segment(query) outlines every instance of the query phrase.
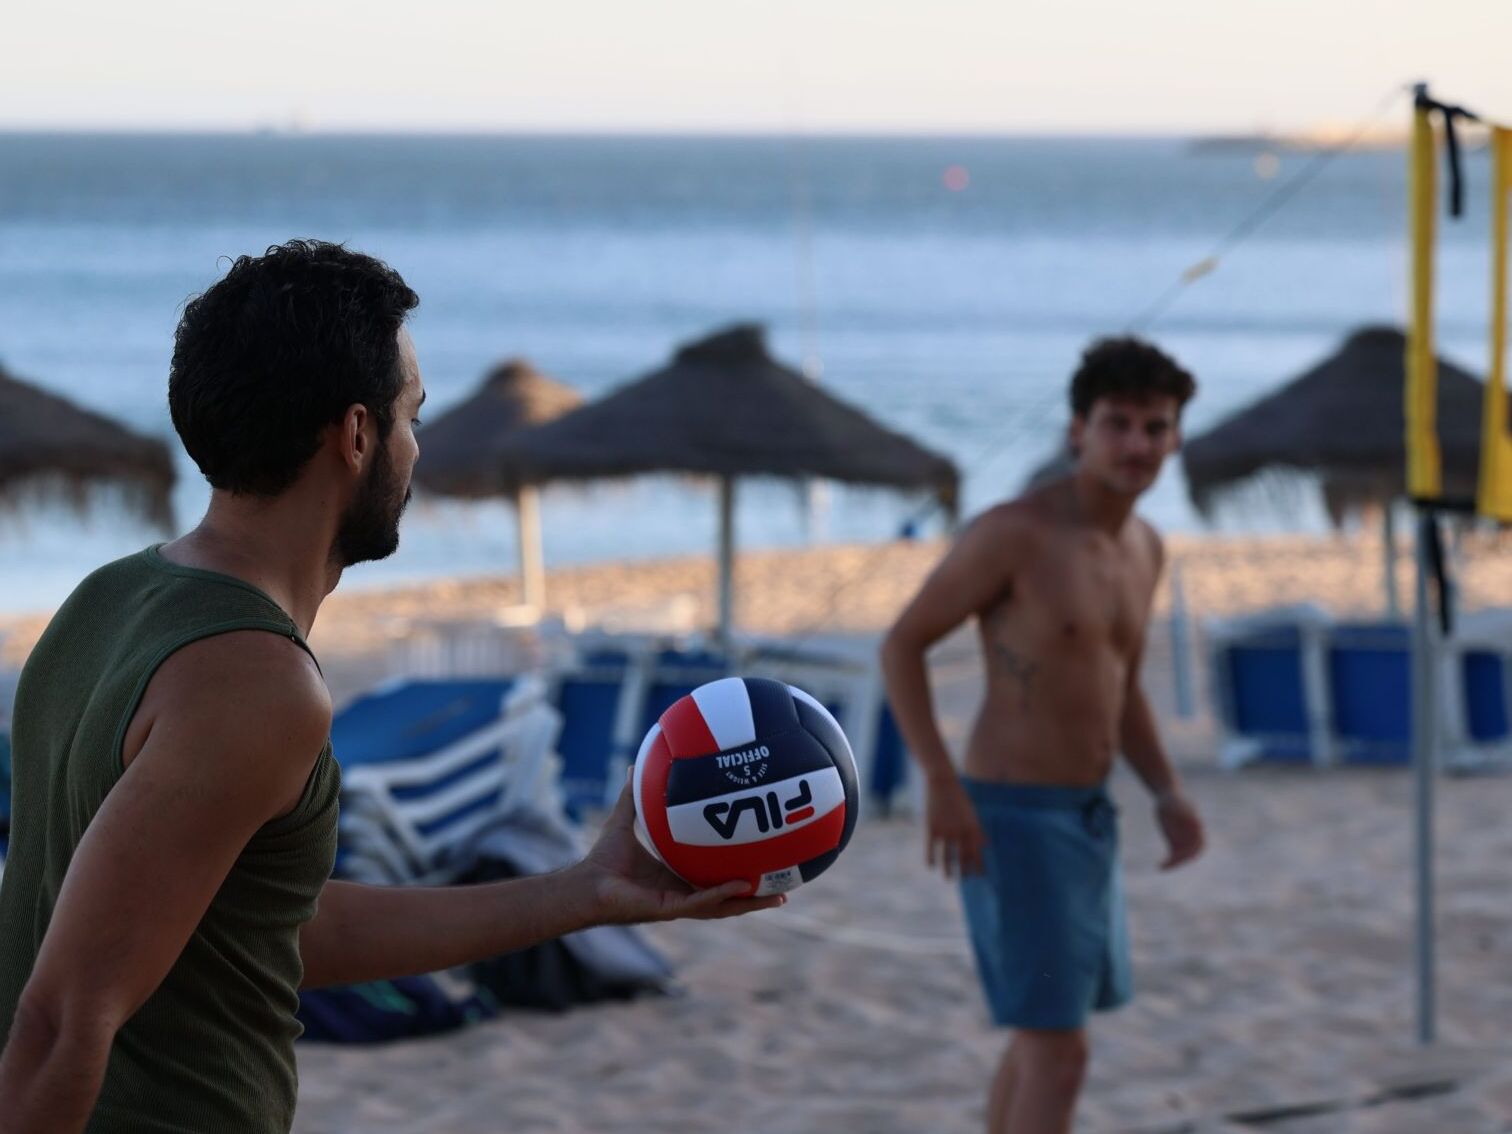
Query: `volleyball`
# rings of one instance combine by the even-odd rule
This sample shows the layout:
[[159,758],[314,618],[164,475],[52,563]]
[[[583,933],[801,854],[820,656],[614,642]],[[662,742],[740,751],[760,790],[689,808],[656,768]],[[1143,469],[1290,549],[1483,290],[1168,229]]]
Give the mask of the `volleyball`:
[[655,856],[689,884],[702,888],[737,880],[747,880],[755,897],[782,893],[814,879],[836,860],[853,833],[858,809],[858,777],[851,747],[834,716],[810,694],[775,679],[729,677],[702,685],[672,704],[648,731],[637,753],[632,778],[638,835]]

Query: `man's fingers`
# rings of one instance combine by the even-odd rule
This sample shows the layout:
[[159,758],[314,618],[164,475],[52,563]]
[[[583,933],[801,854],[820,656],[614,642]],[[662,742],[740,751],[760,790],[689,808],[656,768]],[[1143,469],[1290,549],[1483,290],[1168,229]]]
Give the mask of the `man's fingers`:
[[757,898],[752,896],[749,882],[737,881],[697,891],[678,900],[678,909],[674,917],[723,918],[780,906],[786,901],[785,895],[776,895]]
[[938,866],[947,879],[957,879],[966,873],[981,871],[982,864],[981,851],[984,841],[979,831],[966,833],[932,835],[926,842],[926,864],[931,870]]
[[705,910],[714,908],[733,900],[750,897],[754,890],[746,880],[734,880],[715,886],[696,890],[686,895],[683,899],[685,906],[692,909]]
[[749,896],[752,892],[752,888],[746,880],[732,880],[732,881],[699,891],[700,896],[706,896],[716,902],[726,900],[730,898]]

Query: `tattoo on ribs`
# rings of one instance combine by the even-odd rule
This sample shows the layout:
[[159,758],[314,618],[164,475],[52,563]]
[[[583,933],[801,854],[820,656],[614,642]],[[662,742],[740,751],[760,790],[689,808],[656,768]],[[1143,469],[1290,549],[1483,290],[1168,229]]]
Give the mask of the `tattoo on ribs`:
[[1038,663],[999,643],[994,643],[993,655],[999,667],[1006,676],[1020,685],[1021,699],[1026,708],[1040,667]]

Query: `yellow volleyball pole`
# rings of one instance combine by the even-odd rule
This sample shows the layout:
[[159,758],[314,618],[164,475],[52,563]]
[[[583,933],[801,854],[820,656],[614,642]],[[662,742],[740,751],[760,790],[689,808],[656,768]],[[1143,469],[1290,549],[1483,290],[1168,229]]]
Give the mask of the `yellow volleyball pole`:
[[1491,154],[1493,169],[1492,218],[1492,289],[1490,339],[1491,355],[1483,405],[1482,444],[1477,496],[1477,512],[1505,523],[1512,520],[1512,435],[1508,431],[1507,369],[1506,364],[1508,301],[1508,211],[1512,201],[1512,132],[1498,126],[1491,131]]
[[1437,375],[1433,336],[1434,247],[1436,232],[1437,187],[1434,138],[1426,87],[1419,87],[1414,109],[1409,166],[1409,203],[1411,242],[1411,307],[1407,341],[1405,405],[1408,495],[1415,500],[1438,499],[1442,490],[1441,458],[1436,428]]
[[1419,504],[1415,536],[1415,604],[1412,643],[1412,752],[1415,788],[1416,996],[1417,1038],[1422,1045],[1432,1045],[1436,1032],[1436,989],[1433,813],[1438,741],[1437,650],[1429,594],[1429,548],[1437,533],[1432,503],[1440,496],[1442,484],[1440,453],[1436,431],[1436,362],[1433,347],[1433,264],[1437,189],[1433,130],[1430,117],[1434,109],[1425,84],[1416,88],[1409,168],[1409,201],[1411,236],[1411,305],[1407,344],[1405,405],[1408,493]]

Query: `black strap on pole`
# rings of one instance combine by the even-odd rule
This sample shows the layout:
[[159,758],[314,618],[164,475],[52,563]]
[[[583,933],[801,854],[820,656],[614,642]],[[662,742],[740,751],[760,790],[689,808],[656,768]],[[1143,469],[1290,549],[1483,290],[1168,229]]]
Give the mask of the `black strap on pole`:
[[1449,184],[1449,212],[1451,217],[1457,218],[1463,215],[1464,197],[1464,182],[1462,166],[1462,152],[1456,123],[1460,120],[1480,122],[1479,116],[1463,107],[1440,102],[1428,96],[1426,84],[1419,84],[1415,90],[1415,104],[1417,108],[1440,112],[1444,121],[1446,148],[1446,168]]
[[1432,512],[1423,512],[1423,518],[1426,554],[1436,597],[1441,634],[1447,637],[1453,632],[1453,609],[1454,587],[1444,543],[1442,526],[1437,515]]

